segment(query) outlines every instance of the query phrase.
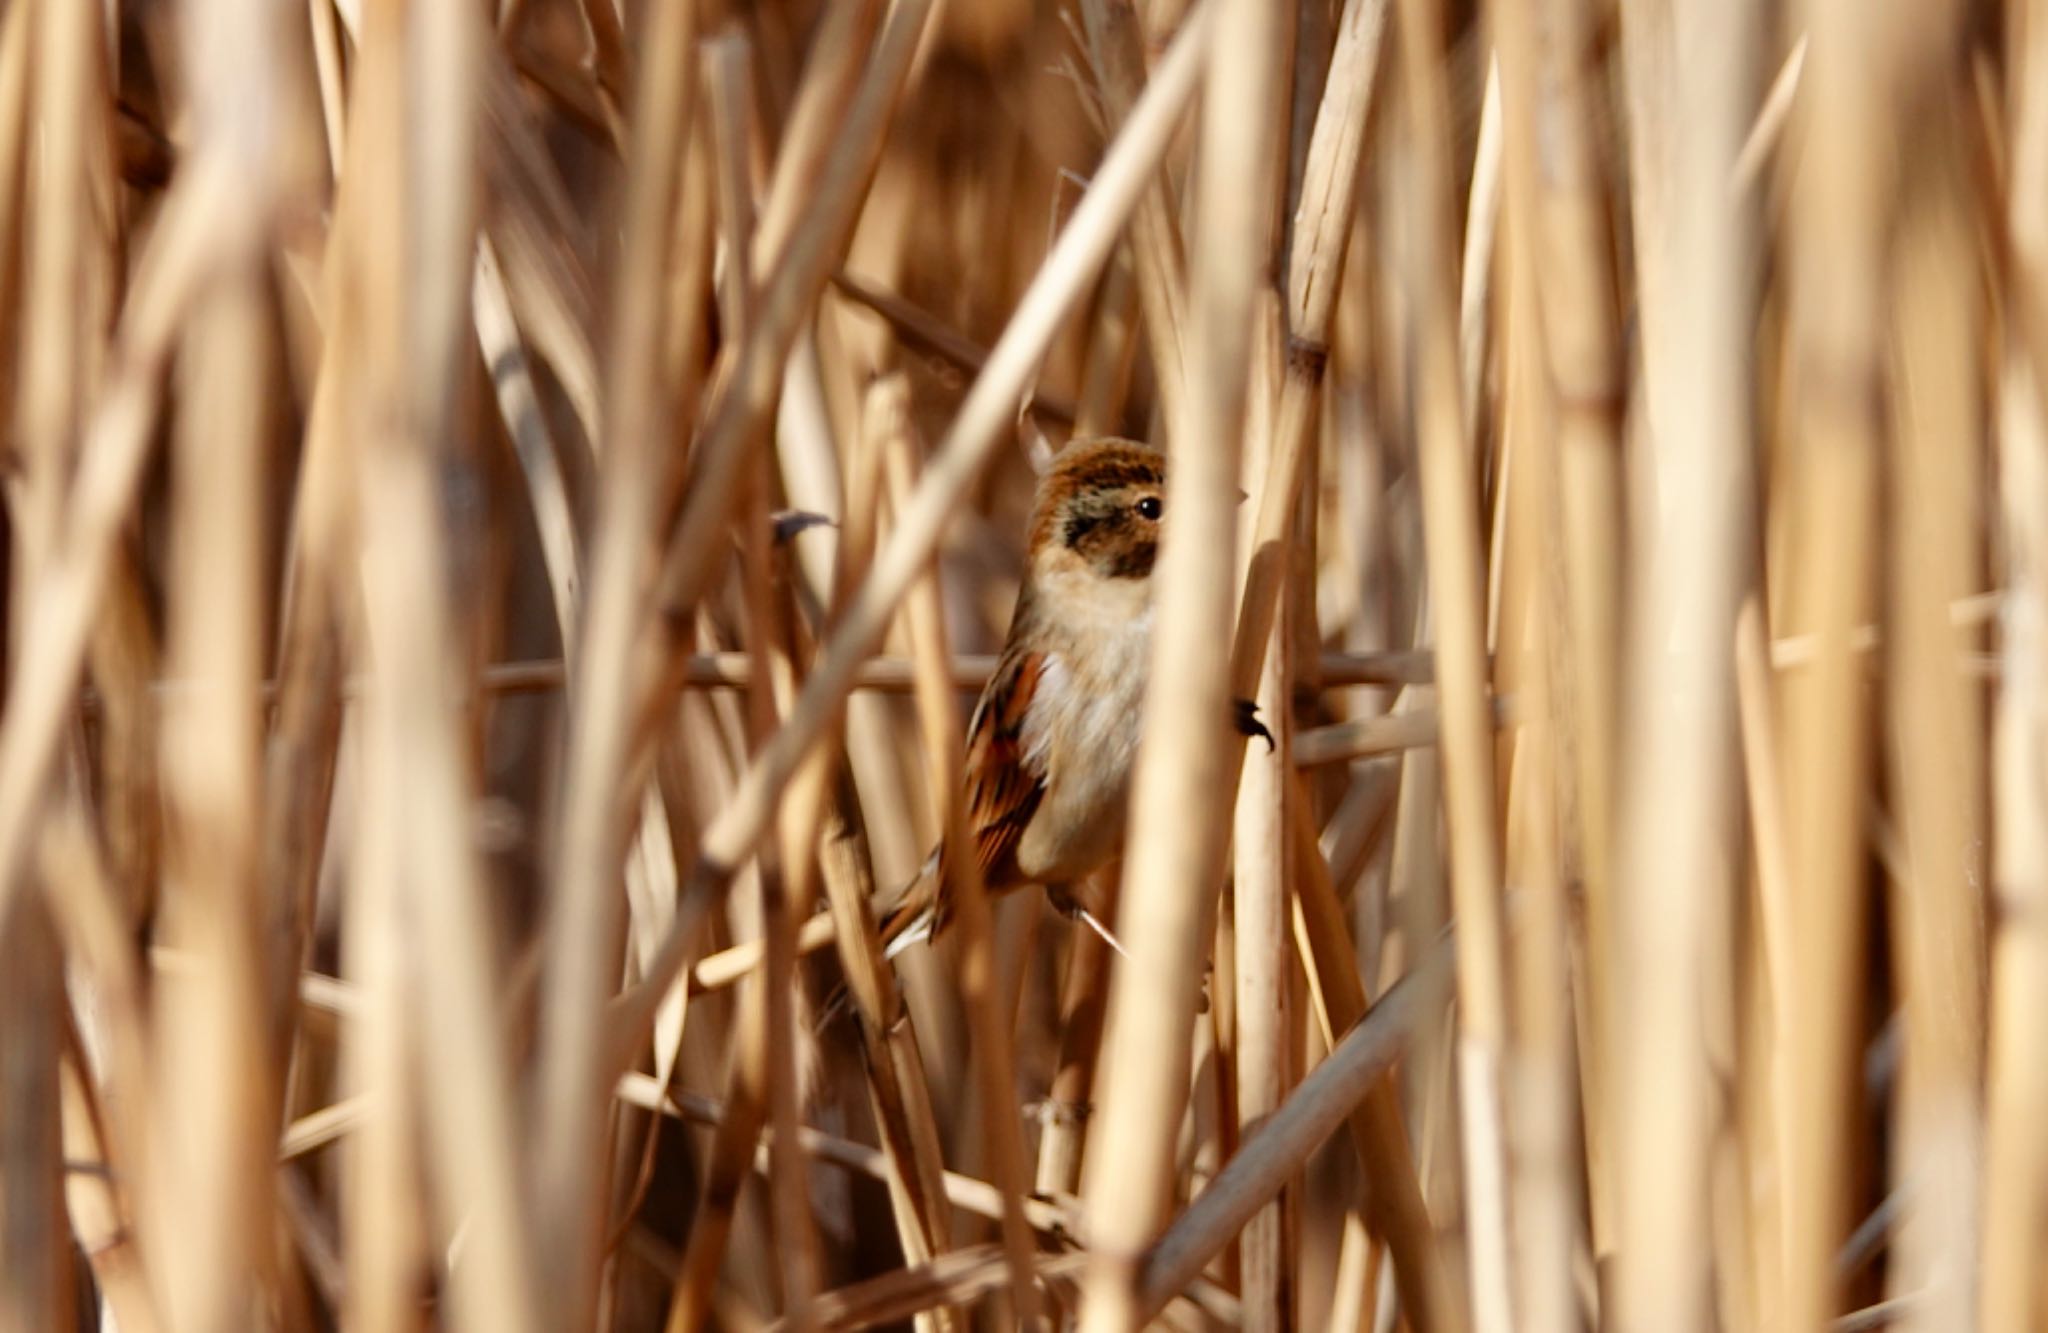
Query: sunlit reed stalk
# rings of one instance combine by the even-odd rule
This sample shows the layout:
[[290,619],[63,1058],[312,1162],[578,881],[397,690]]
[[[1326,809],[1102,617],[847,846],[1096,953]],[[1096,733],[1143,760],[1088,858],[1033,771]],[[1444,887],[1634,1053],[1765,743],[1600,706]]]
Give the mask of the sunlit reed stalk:
[[1458,1081],[1466,1195],[1471,1214],[1470,1261],[1474,1323],[1481,1333],[1497,1333],[1511,1326],[1500,1077],[1506,1024],[1499,860],[1492,759],[1485,720],[1487,691],[1474,478],[1458,397],[1453,258],[1447,243],[1451,171],[1447,97],[1441,67],[1442,9],[1428,0],[1403,0],[1399,23],[1409,131],[1413,147],[1413,223],[1418,239],[1409,289],[1416,306],[1418,349],[1418,448],[1443,727],[1443,775],[1451,892],[1458,925]]
[[1227,830],[1220,816],[1229,756],[1229,662],[1216,651],[1229,635],[1235,568],[1235,503],[1259,260],[1267,252],[1272,161],[1264,145],[1278,120],[1279,21],[1261,4],[1220,0],[1210,23],[1186,334],[1189,400],[1186,437],[1174,441],[1166,498],[1174,522],[1163,533],[1156,575],[1157,619],[1144,706],[1148,737],[1133,779],[1132,842],[1124,866],[1117,928],[1131,953],[1114,975],[1094,1151],[1084,1164],[1083,1193],[1090,1207],[1092,1251],[1080,1327],[1100,1331],[1135,1328],[1143,1317],[1136,1253],[1158,1226],[1170,1185],[1172,1141],[1160,1130],[1179,1124],[1185,1107],[1193,1008],[1206,929],[1220,885]]
[[1992,814],[1997,832],[1991,867],[1991,904],[1999,910],[1991,944],[1981,1320],[1989,1331],[2021,1330],[2039,1322],[2041,1295],[2033,1260],[2045,1231],[2040,1186],[2048,1176],[2048,1152],[2037,1129],[2048,1106],[2048,1068],[2029,1056],[2029,1032],[2048,995],[2048,937],[2039,920],[2039,905],[2048,900],[2048,847],[2040,814],[2048,804],[2041,757],[2048,732],[2048,701],[2041,697],[2043,626],[2048,624],[2048,536],[2041,525],[2048,499],[2048,427],[2044,427],[2042,367],[2048,366],[2048,205],[2048,5],[2019,5],[2012,15],[2020,79],[2011,96],[2012,322],[1998,380],[1999,501],[2008,537],[2003,572],[2008,599],[2002,625],[2008,674],[1996,699],[1992,749]]
[[1627,719],[1613,891],[1608,929],[1611,1010],[1596,1014],[1596,1039],[1605,1045],[1617,1236],[1633,1240],[1618,1275],[1619,1316],[1631,1329],[1708,1327],[1710,1154],[1716,1127],[1709,1110],[1710,1054],[1701,1041],[1702,1015],[1719,992],[1713,978],[1732,964],[1709,956],[1711,942],[1728,940],[1733,908],[1732,864],[1722,853],[1732,829],[1735,707],[1730,651],[1749,535],[1749,414],[1740,407],[1752,390],[1742,351],[1749,314],[1742,300],[1751,262],[1747,223],[1727,188],[1750,85],[1748,17],[1738,9],[1678,5],[1672,12],[1672,36],[1689,55],[1671,71],[1661,120],[1672,231],[1647,262],[1666,265],[1645,281],[1671,331],[1646,367],[1650,437],[1660,494],[1688,497],[1636,522],[1659,536],[1638,549],[1644,572],[1630,606]]
[[[1985,872],[1985,697],[1958,667],[1955,651],[1976,637],[1951,623],[1948,605],[1979,587],[1984,573],[1972,516],[1982,511],[1983,388],[1976,369],[1985,362],[1984,314],[1967,229],[1966,191],[1960,174],[1929,168],[1924,194],[1910,200],[1894,263],[1898,296],[1891,353],[1897,408],[1887,458],[1895,479],[1887,507],[1894,543],[1888,566],[1886,725],[1910,879],[1892,885],[1892,928],[1904,943],[1905,1050],[1897,1097],[1901,1133],[1892,1175],[1922,1182],[1926,1192],[1901,1229],[1886,1295],[1913,1301],[1903,1326],[1926,1331],[1978,1326],[1975,1273],[1980,1262],[1984,997],[1986,987],[1985,918],[1977,893]],[[1947,158],[1956,139],[1958,105],[1938,108],[1922,131],[1930,163]]]
[[1889,118],[1882,83],[1901,67],[1890,14],[1821,0],[1803,9],[1812,44],[1804,75],[1805,145],[1792,193],[1786,253],[1794,268],[1789,299],[1789,427],[1799,518],[1786,543],[1791,571],[1778,621],[1820,633],[1819,656],[1811,666],[1782,682],[1793,896],[1791,954],[1794,979],[1786,1169],[1787,1248],[1780,1308],[1789,1328],[1817,1327],[1834,1312],[1838,1296],[1832,1258],[1848,1221],[1848,1162],[1837,1150],[1855,1087],[1864,960],[1856,947],[1865,917],[1859,860],[1862,813],[1869,790],[1867,703],[1849,642],[1850,629],[1871,614],[1874,585],[1880,428],[1872,386],[1879,372],[1877,336],[1886,293],[1878,219],[1888,203],[1888,181],[1870,127]]
[[[251,1297],[268,1279],[269,1139],[274,1133],[279,1082],[270,1071],[257,878],[262,719],[251,692],[262,671],[264,517],[260,498],[269,469],[259,286],[267,235],[243,233],[196,308],[182,349],[182,427],[174,447],[176,615],[170,625],[170,663],[201,686],[164,724],[164,769],[169,813],[165,936],[203,961],[187,981],[158,992],[154,1039],[161,1072],[148,1234],[166,1259],[165,1311],[173,1326],[226,1329],[246,1320]],[[278,30],[264,12],[218,4],[187,18],[193,69],[205,72],[207,90],[197,105],[198,146],[252,196],[275,188],[282,136],[240,129],[243,114],[274,123],[280,90],[266,74],[276,58]],[[214,1204],[195,1213],[184,1200],[211,1196]]]

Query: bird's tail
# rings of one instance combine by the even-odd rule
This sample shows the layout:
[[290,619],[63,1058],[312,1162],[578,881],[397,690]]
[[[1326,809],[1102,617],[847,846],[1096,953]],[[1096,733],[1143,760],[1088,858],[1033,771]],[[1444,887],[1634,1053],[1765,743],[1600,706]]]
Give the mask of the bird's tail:
[[883,912],[878,923],[878,929],[884,948],[884,959],[892,961],[911,945],[934,938],[946,923],[946,917],[939,849],[933,849],[913,879],[896,896],[892,905]]
[[[892,962],[908,948],[935,935],[945,922],[944,903],[940,890],[939,852],[935,849],[927,858],[915,876],[896,893],[890,906],[882,910],[877,925],[885,961]],[[822,1030],[851,1005],[851,987],[842,979],[820,1008],[815,1028]]]

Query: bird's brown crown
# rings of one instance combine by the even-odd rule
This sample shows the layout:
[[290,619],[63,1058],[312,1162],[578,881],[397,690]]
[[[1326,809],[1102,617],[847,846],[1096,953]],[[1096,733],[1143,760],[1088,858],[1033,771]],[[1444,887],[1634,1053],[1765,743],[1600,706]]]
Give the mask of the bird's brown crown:
[[1165,454],[1148,445],[1119,438],[1072,444],[1057,456],[1053,466],[1040,481],[1031,534],[1031,550],[1083,563],[1104,577],[1127,579],[1148,578],[1155,560],[1159,528],[1164,512]]

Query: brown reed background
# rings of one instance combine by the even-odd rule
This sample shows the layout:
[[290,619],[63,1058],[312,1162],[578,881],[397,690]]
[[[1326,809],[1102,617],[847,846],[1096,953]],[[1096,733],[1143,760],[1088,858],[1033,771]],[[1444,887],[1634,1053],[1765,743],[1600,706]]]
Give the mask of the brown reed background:
[[[0,1330],[570,1330],[1057,1326],[1451,1331],[2048,1328],[2048,2],[1974,0],[12,0],[0,5],[0,431],[4,431],[8,649],[0,744]],[[1112,950],[1028,893],[964,901],[947,940],[882,964],[870,908],[959,826],[961,724],[1007,622],[1034,469],[1072,437],[1149,437],[1173,455],[1152,690]],[[1230,697],[1257,698],[1279,744],[1246,746],[1223,722]]]

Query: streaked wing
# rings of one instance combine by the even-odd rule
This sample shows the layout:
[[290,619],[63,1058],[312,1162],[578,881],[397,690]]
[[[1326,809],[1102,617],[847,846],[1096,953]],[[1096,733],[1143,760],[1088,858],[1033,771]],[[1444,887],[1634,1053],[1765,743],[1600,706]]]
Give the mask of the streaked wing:
[[976,708],[968,735],[966,761],[967,796],[966,821],[984,878],[993,887],[1005,887],[1016,882],[1015,850],[1044,793],[1044,757],[1028,753],[1023,731],[1031,702],[1050,664],[1048,654],[1031,652],[1004,656]]

